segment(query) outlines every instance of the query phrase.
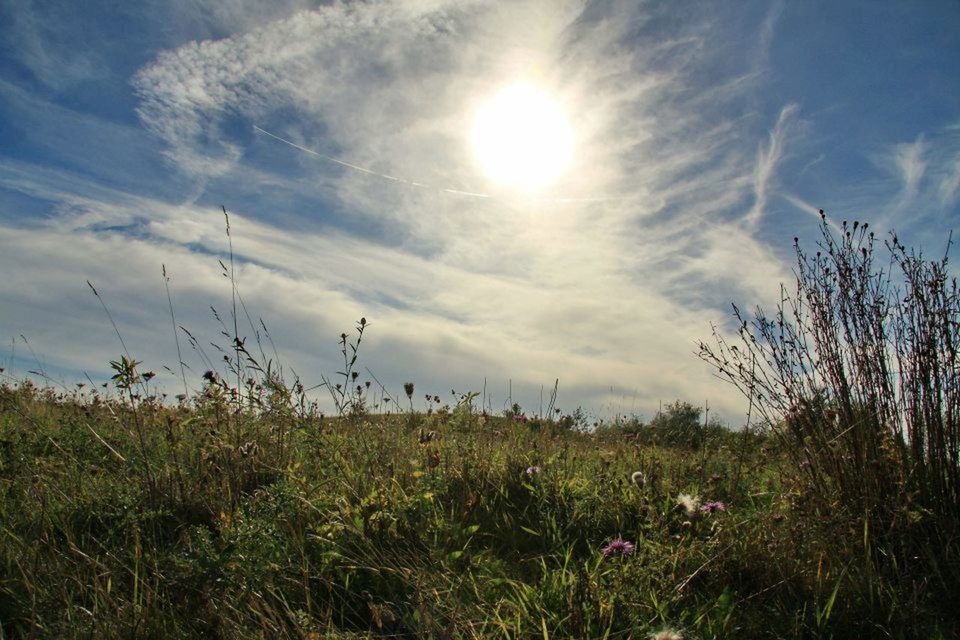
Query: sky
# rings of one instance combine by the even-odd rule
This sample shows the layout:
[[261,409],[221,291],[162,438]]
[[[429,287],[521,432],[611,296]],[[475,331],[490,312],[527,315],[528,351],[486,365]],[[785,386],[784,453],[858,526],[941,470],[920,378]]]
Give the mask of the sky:
[[[732,425],[741,424],[748,404],[697,357],[697,341],[732,328],[731,305],[771,308],[792,276],[793,239],[815,246],[821,207],[834,219],[867,220],[881,237],[893,229],[908,244],[940,256],[960,218],[960,7],[956,1],[624,2],[426,0],[322,3],[305,0],[141,0],[137,2],[0,0],[0,336],[6,377],[41,371],[58,383],[106,379],[123,348],[100,302],[105,303],[129,351],[171,394],[182,388],[173,320],[199,338],[197,351],[179,334],[188,388],[195,391],[222,335],[211,307],[230,322],[231,285],[219,266],[234,245],[235,282],[254,323],[262,319],[273,343],[267,353],[310,387],[338,371],[339,335],[368,320],[358,363],[398,396],[405,381],[416,382],[416,397],[487,390],[484,404],[499,412],[511,399],[537,414],[558,379],[557,407],[603,417],[627,413],[650,419],[661,405],[678,399],[704,405]],[[533,87],[565,123],[569,160],[544,184],[506,183],[477,158],[477,117],[489,100],[514,86]],[[520,139],[530,125],[493,124]],[[523,156],[509,149],[495,163]],[[551,121],[539,108],[532,123]],[[241,335],[254,334],[242,315]],[[229,238],[221,206],[230,214]]]

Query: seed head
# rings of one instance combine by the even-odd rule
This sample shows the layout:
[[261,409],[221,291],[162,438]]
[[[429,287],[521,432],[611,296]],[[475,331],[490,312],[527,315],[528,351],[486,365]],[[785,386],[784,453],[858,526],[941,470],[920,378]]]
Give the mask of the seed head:
[[701,501],[699,497],[684,493],[677,496],[677,505],[682,507],[687,517],[692,517],[697,514],[701,504]]

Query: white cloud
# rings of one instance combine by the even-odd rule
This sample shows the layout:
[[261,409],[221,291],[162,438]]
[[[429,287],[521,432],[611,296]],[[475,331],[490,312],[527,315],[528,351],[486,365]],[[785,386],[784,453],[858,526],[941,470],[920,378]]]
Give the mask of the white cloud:
[[951,164],[948,164],[939,185],[939,197],[941,206],[945,208],[953,207],[958,202],[958,190],[960,190],[960,157],[956,157]]
[[898,189],[875,189],[867,209],[881,212],[877,227],[897,230],[901,238],[907,238],[921,246],[932,245],[938,248],[942,241],[943,225],[956,207],[958,190],[960,186],[960,136],[954,128],[948,127],[941,130],[919,132],[913,142],[889,145],[874,161],[897,181]]
[[[199,183],[285,190],[318,198],[327,205],[320,221],[286,222],[264,203],[230,205],[242,290],[251,309],[264,316],[293,366],[304,375],[334,370],[337,334],[362,315],[371,320],[369,363],[385,382],[414,378],[425,392],[450,387],[478,389],[485,375],[492,389],[510,379],[527,395],[560,377],[561,406],[607,407],[636,390],[638,410],[650,412],[661,399],[705,400],[733,421],[741,416],[742,402],[694,357],[696,340],[727,314],[726,301],[747,305],[776,296],[784,268],[777,252],[756,239],[798,106],[785,106],[760,151],[743,115],[724,108],[750,87],[750,71],[695,87],[688,78],[710,40],[708,21],[683,28],[658,47],[638,47],[626,39],[646,17],[640,8],[616,20],[591,18],[579,3],[436,3],[337,4],[295,14],[222,39],[190,43],[161,54],[135,77],[142,123],[163,143],[171,163]],[[159,264],[168,265],[185,325],[207,325],[206,304],[226,296],[213,256],[226,252],[221,215],[196,203],[199,191],[180,204],[88,187],[63,177],[8,164],[0,169],[0,185],[60,202],[58,215],[35,230],[0,226],[5,251],[0,268],[19,266],[18,277],[0,284],[0,293],[19,310],[0,315],[4,331],[35,330],[66,366],[79,367],[105,361],[112,340],[82,283],[88,277],[122,307],[115,311],[153,361],[170,360]],[[574,116],[579,144],[574,167],[555,191],[533,200],[494,191],[477,173],[464,141],[471,105],[486,93],[521,74],[555,92]],[[443,188],[490,192],[495,198],[477,199],[399,184],[325,162],[252,132],[257,124],[303,146],[375,171]],[[57,339],[57,308],[50,301],[59,296],[90,318],[80,332],[100,337],[73,344]],[[287,176],[271,171],[265,157],[282,152],[301,160],[302,175]],[[243,23],[250,10],[246,5],[214,20]]]
[[922,134],[912,143],[898,144],[895,149],[895,161],[901,175],[903,184],[902,191],[902,197],[905,202],[909,202],[917,195],[921,181],[927,168],[927,163],[924,158],[927,148]]
[[88,50],[80,51],[62,46],[71,23],[70,9],[52,11],[38,7],[38,3],[31,0],[5,0],[3,25],[0,30],[7,42],[10,54],[32,72],[39,81],[56,90],[65,90],[83,81],[102,77],[104,73],[97,57]]
[[786,105],[781,111],[775,125],[769,136],[769,141],[767,147],[758,150],[754,179],[754,203],[747,215],[746,222],[754,228],[758,225],[765,211],[767,203],[769,190],[777,168],[783,156],[786,136],[791,122],[798,110],[798,106],[794,104]]

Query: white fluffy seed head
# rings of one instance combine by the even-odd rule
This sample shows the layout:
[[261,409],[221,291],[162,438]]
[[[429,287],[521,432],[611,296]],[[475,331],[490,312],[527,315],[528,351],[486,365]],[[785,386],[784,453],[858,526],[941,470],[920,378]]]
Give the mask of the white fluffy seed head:
[[677,504],[682,507],[685,513],[688,517],[692,517],[697,514],[701,504],[700,496],[695,496],[688,494],[680,494],[677,498]]
[[641,471],[636,471],[631,474],[631,483],[641,488],[645,485],[646,481],[645,474]]

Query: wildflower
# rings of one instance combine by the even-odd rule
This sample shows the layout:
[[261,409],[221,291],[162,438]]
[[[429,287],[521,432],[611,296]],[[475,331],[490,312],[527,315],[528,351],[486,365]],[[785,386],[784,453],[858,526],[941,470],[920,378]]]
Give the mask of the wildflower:
[[519,414],[515,414],[513,415],[513,419],[515,422],[524,423],[528,422],[528,418],[525,414],[521,413]]
[[644,487],[646,480],[644,473],[641,471],[634,471],[630,477],[631,483],[635,485],[640,488]]
[[650,636],[651,640],[683,640],[683,636],[680,632],[667,628],[669,629],[664,629]]
[[677,498],[677,505],[682,507],[688,517],[693,517],[698,511],[700,507],[701,501],[699,497],[688,494],[680,494]]
[[407,382],[403,384],[404,390],[408,398],[412,399],[413,394],[415,389],[415,386],[413,382]]
[[721,512],[726,511],[726,506],[724,502],[718,501],[708,501],[700,507],[700,511],[706,513]]
[[526,470],[526,474],[529,476],[532,476],[540,473],[541,471],[540,467],[536,465],[531,465],[533,466],[529,466]]
[[601,551],[605,557],[609,557],[615,555],[625,556],[630,555],[635,551],[635,544],[618,537],[609,542]]

